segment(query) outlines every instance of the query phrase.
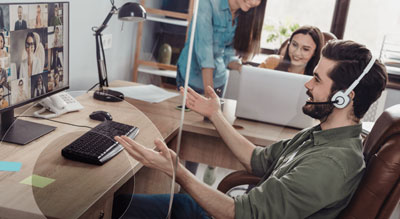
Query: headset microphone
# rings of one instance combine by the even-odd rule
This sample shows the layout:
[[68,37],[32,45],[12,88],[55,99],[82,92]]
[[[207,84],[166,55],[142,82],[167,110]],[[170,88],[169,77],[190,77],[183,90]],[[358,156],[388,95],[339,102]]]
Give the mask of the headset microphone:
[[320,104],[334,104],[339,102],[335,100],[336,101],[332,101],[320,102],[316,102],[306,101],[306,104],[311,104],[315,105]]

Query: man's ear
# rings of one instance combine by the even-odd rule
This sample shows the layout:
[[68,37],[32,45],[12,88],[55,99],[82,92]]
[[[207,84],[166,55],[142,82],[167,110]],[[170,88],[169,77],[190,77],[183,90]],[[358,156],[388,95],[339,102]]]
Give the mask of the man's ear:
[[350,100],[354,101],[355,94],[354,90],[352,91],[351,91],[349,95],[350,99]]

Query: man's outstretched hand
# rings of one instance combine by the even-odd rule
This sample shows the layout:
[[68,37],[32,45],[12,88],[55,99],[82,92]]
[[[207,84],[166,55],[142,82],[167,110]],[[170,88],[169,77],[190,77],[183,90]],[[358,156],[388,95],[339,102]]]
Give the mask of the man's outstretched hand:
[[[211,98],[207,98],[199,94],[195,91],[189,87],[188,88],[187,96],[186,101],[186,106],[191,109],[198,113],[211,119],[211,117],[220,111],[220,102],[219,98],[213,89],[209,86],[205,89],[206,94]],[[180,86],[180,91],[183,96],[184,93],[184,88]]]
[[117,141],[122,145],[131,156],[141,163],[147,167],[157,169],[162,171],[168,175],[172,177],[173,173],[173,163],[176,158],[176,154],[166,146],[164,142],[158,138],[154,142],[159,151],[155,151],[151,149],[147,148],[126,136],[116,136],[115,139]]

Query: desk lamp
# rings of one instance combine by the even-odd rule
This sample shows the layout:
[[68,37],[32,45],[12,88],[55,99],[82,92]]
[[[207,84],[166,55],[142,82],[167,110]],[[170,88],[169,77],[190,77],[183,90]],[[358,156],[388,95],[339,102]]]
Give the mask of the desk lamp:
[[138,22],[142,21],[146,19],[146,12],[144,8],[140,4],[131,2],[125,3],[121,8],[117,9],[114,4],[114,0],[110,0],[112,5],[112,7],[110,11],[100,27],[93,27],[92,30],[95,34],[96,42],[96,54],[98,71],[99,81],[99,90],[96,90],[93,97],[96,99],[104,101],[115,102],[121,101],[124,99],[124,95],[120,92],[107,89],[104,89],[104,86],[108,87],[108,83],[107,70],[102,39],[102,31],[106,28],[109,21],[114,14],[118,13],[118,19],[125,21],[134,21]]

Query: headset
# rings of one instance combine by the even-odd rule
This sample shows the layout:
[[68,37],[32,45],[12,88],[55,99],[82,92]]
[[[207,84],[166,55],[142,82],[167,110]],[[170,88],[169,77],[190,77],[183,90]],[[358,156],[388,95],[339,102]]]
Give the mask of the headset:
[[335,93],[332,97],[330,101],[324,102],[313,102],[307,101],[306,104],[332,104],[337,108],[341,109],[346,107],[350,102],[350,98],[349,95],[359,83],[364,76],[369,72],[376,60],[376,57],[372,56],[372,57],[360,76],[353,82],[347,90],[341,90]]

